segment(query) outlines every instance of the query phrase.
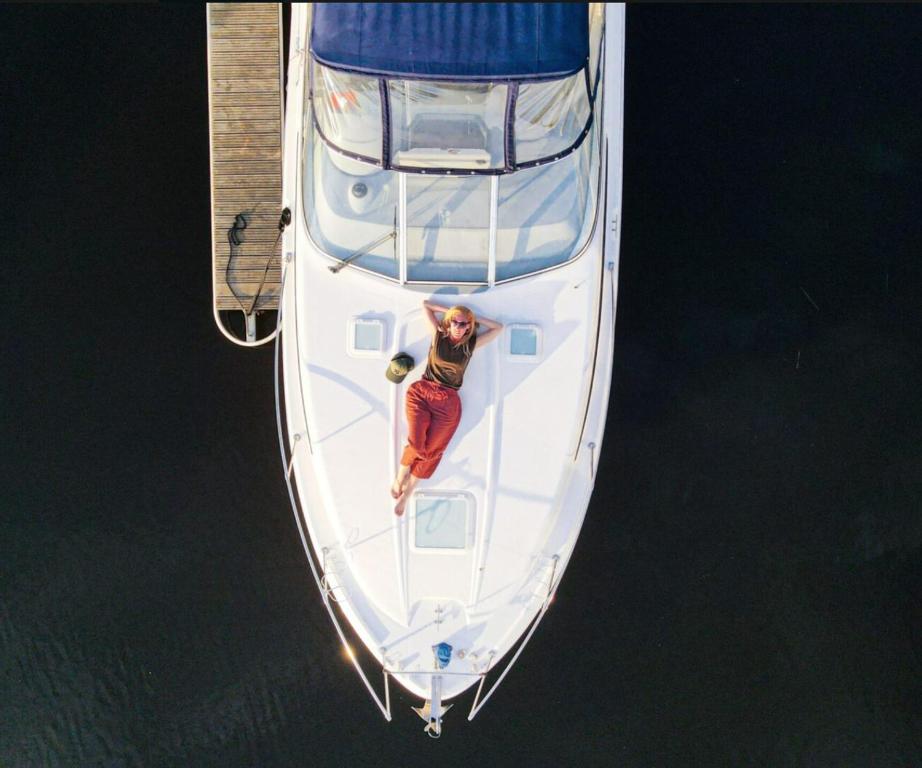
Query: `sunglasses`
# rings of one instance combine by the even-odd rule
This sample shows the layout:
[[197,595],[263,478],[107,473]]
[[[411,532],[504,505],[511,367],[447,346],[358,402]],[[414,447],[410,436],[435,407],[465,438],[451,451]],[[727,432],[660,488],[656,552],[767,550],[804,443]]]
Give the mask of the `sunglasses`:
[[460,328],[467,328],[471,323],[467,321],[456,320],[458,319],[451,319],[451,324]]

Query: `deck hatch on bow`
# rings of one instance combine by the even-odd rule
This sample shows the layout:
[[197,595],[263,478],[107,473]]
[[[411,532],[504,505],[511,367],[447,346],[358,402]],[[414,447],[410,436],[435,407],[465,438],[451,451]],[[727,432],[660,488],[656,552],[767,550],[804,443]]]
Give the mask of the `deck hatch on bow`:
[[510,324],[507,329],[507,355],[509,359],[518,362],[536,362],[541,357],[541,330],[537,325],[523,324]]
[[378,318],[355,317],[350,320],[348,334],[350,354],[361,357],[376,357],[380,356],[385,346],[386,338],[386,326],[384,321]]
[[411,539],[413,549],[417,551],[463,553],[470,545],[473,532],[473,502],[469,495],[464,493],[444,493],[436,491],[417,491],[414,498],[412,521],[413,526]]

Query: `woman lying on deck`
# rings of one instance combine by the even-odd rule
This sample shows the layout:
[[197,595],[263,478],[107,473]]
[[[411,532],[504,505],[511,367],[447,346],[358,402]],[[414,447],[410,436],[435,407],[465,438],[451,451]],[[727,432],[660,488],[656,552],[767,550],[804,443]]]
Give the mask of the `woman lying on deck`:
[[[406,411],[408,423],[408,443],[404,448],[399,469],[391,488],[391,495],[396,499],[395,514],[401,516],[418,480],[431,477],[460,421],[461,415],[461,404],[458,392],[463,382],[463,375],[475,348],[479,348],[496,338],[503,328],[502,323],[484,318],[476,318],[469,308],[462,306],[447,308],[424,300],[423,306],[434,333],[428,356],[427,366],[422,378],[409,386],[406,397]],[[487,330],[478,336],[476,329],[478,324]],[[440,322],[435,313],[444,314]]]

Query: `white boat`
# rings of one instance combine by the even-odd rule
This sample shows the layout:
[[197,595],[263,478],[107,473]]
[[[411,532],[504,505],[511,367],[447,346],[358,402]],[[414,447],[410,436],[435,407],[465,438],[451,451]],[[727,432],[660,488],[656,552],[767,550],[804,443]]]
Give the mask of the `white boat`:
[[[448,701],[478,685],[469,717],[473,718],[499,684],[547,609],[570,558],[589,503],[602,442],[612,370],[622,179],[624,5],[609,4],[295,4],[292,9],[284,132],[283,203],[292,216],[282,240],[283,270],[277,353],[280,443],[299,530],[322,597],[351,660],[388,720],[391,678],[424,701],[419,711],[431,736],[438,736]],[[419,483],[402,517],[395,516],[389,490],[406,436],[404,393],[423,372],[431,335],[421,304],[425,299],[466,306],[505,325],[501,338],[475,353],[464,378],[462,422],[433,478]],[[397,352],[412,354],[418,364],[402,384],[391,383],[383,373]],[[374,658],[383,670],[383,700],[358,657]],[[353,650],[349,635],[358,637],[368,653]]]

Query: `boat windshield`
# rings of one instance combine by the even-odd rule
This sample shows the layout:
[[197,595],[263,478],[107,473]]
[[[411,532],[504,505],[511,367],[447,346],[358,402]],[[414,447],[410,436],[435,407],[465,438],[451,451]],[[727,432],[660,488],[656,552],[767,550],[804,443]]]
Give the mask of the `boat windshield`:
[[[315,243],[330,256],[400,282],[494,284],[562,264],[580,252],[591,232],[597,205],[600,158],[598,133],[592,120],[585,69],[568,78],[516,84],[514,147],[511,151],[505,127],[510,84],[390,80],[336,70],[312,62],[312,98],[305,98],[303,162],[303,200],[308,228]],[[589,67],[595,72],[601,35],[601,13],[591,25]],[[510,150],[519,162],[509,167]],[[588,83],[596,90],[594,76]]]
[[579,147],[591,128],[593,94],[587,67],[567,77],[542,81],[509,83],[387,79],[333,69],[311,60],[311,76],[316,130],[331,148],[353,158],[390,168],[411,171],[417,169],[465,171],[471,173],[504,173],[557,159]]

